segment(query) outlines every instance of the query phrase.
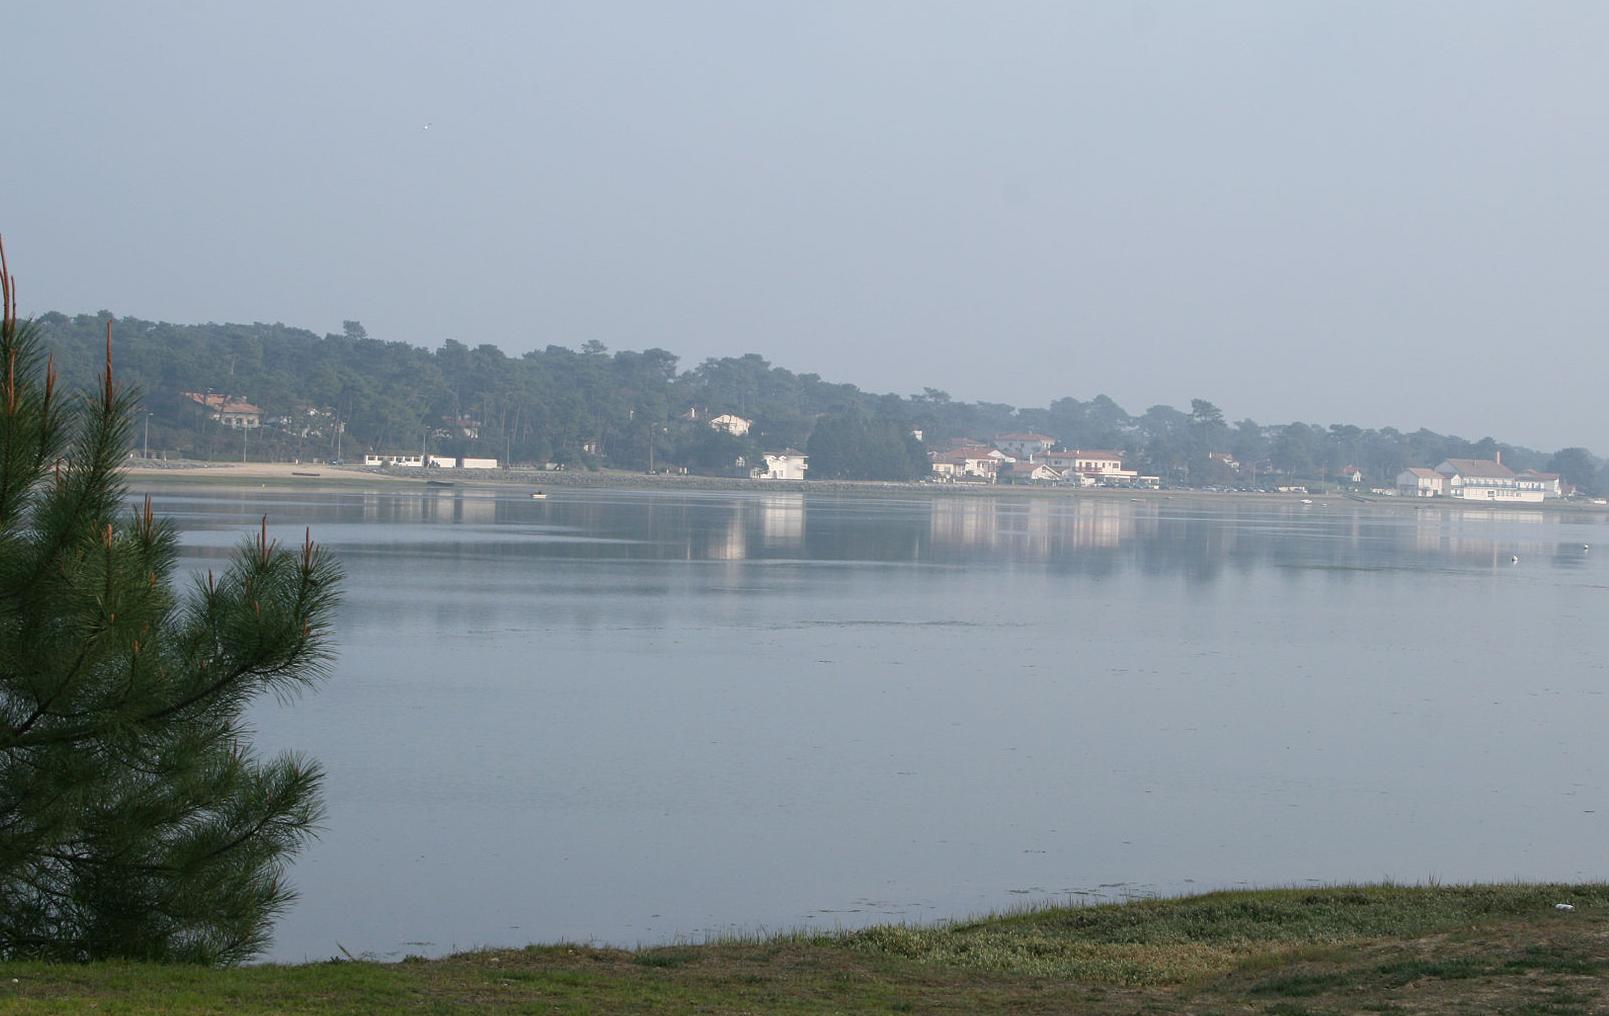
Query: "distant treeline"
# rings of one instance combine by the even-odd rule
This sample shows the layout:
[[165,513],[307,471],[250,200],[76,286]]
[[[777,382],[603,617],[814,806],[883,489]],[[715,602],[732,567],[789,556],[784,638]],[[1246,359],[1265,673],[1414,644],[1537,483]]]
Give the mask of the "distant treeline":
[[[173,324],[120,317],[114,324],[118,376],[145,392],[152,450],[193,457],[318,458],[378,451],[494,456],[511,462],[728,472],[762,452],[793,446],[811,453],[811,476],[821,478],[911,479],[927,471],[923,450],[952,440],[1026,431],[1052,435],[1065,447],[1123,450],[1129,466],[1176,483],[1238,485],[1275,475],[1293,479],[1323,478],[1355,465],[1371,483],[1389,483],[1405,465],[1434,465],[1449,457],[1490,458],[1500,451],[1507,466],[1551,470],[1585,490],[1601,489],[1603,464],[1579,447],[1548,453],[1493,440],[1337,424],[1230,422],[1213,403],[1197,399],[1187,411],[1159,404],[1133,416],[1107,397],[1057,399],[1042,409],[956,400],[933,388],[911,396],[876,394],[774,366],[757,354],[707,360],[686,371],[666,349],[612,352],[592,341],[577,350],[555,345],[512,358],[493,345],[446,341],[437,351],[369,337],[359,322],[345,322],[343,333],[324,335],[276,324]],[[99,369],[107,312],[93,315],[46,314],[37,319],[66,383],[89,388]],[[276,423],[246,437],[212,422],[184,392],[210,392],[251,402]],[[708,417],[728,412],[754,422],[749,434],[736,436],[710,428]]]

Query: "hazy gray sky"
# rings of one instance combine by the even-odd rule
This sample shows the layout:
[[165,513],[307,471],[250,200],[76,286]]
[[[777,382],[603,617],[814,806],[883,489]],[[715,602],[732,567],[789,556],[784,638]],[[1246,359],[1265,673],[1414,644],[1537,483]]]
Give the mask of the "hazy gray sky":
[[671,348],[689,366],[706,356],[759,352],[781,365],[881,391],[943,387],[957,397],[1032,405],[1107,392],[1132,411],[1208,396],[1235,417],[1429,428],[1551,447],[1580,442],[1609,454],[1602,394],[1609,292],[1609,3],[1417,3],[731,2],[13,3],[0,21],[6,41],[0,217],[27,312],[98,310],[178,321],[263,319],[328,331],[356,317],[375,335],[434,346],[447,337],[520,351],[549,344]]

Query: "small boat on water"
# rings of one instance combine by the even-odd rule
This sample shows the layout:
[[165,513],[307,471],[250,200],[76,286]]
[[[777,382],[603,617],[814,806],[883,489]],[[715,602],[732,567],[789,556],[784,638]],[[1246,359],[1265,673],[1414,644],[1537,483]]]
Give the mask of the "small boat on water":
[[292,471],[291,475],[301,477],[319,477],[322,475],[317,472],[308,472]]
[[454,486],[454,483],[450,481],[428,480],[426,481],[426,486],[433,487],[450,487]]
[[548,496],[544,491],[535,491],[530,494],[530,498],[534,500],[545,500]]

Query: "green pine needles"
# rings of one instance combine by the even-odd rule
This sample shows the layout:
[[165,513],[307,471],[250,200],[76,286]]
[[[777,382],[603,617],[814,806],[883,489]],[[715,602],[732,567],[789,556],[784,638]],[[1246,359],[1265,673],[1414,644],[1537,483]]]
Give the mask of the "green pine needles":
[[330,623],[337,596],[338,568],[309,540],[297,551],[282,549],[263,532],[244,546],[223,574],[200,582],[190,596],[177,596],[170,581],[179,551],[174,528],[152,514],[150,501],[131,516],[117,468],[129,445],[132,398],[114,384],[108,325],[106,370],[98,393],[64,403],[31,324],[16,317],[15,286],[0,251],[4,312],[0,333],[0,958],[80,961],[114,957],[222,964],[247,959],[267,946],[273,921],[294,897],[284,878],[286,865],[321,817],[321,773],[315,762],[289,754],[263,761],[252,753],[242,718],[248,703],[267,690],[285,696],[317,682],[330,662]]

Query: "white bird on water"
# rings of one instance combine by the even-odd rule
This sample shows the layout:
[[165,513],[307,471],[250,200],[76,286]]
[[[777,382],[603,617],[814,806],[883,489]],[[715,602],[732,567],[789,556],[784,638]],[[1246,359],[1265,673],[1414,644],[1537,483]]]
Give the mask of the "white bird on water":
[[1511,555],[1511,564],[1518,563],[1519,559],[1517,555]]

